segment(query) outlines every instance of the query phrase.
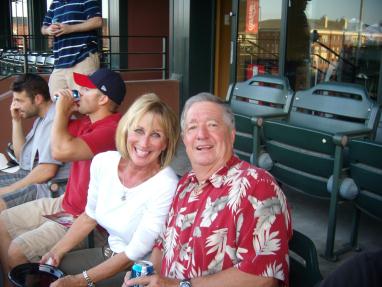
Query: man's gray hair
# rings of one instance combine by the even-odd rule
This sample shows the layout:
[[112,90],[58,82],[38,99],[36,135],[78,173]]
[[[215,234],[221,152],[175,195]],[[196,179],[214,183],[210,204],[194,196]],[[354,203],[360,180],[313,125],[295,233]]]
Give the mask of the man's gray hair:
[[193,96],[187,100],[184,106],[181,116],[181,132],[183,133],[185,129],[186,121],[186,116],[188,111],[191,107],[194,104],[200,102],[209,102],[214,103],[221,107],[221,108],[223,112],[223,119],[230,129],[230,130],[234,130],[235,128],[235,123],[234,116],[230,107],[230,106],[223,101],[218,97],[210,93],[205,92],[201,92]]

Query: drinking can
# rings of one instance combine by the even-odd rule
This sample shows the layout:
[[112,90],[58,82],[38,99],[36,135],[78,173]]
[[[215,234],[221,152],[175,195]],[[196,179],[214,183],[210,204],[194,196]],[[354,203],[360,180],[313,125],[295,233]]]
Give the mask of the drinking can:
[[[153,265],[150,261],[142,260],[134,263],[134,264],[132,267],[131,274],[131,278],[135,278],[145,276],[151,275],[154,273],[154,269]],[[143,285],[133,285],[133,287],[143,287]]]
[[[72,96],[74,100],[75,101],[79,101],[80,99],[80,95],[78,91],[79,90],[72,90]],[[59,95],[54,95],[54,100],[57,101],[59,97]]]

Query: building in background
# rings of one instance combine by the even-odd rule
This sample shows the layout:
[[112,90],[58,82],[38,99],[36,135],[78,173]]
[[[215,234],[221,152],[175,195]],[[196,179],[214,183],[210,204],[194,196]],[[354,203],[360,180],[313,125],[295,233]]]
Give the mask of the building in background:
[[[201,91],[211,91],[225,99],[230,83],[245,80],[257,73],[281,74],[288,77],[292,87],[296,90],[306,89],[320,82],[329,80],[364,84],[371,96],[382,101],[382,67],[381,63],[382,43],[382,1],[378,0],[122,0],[99,0],[103,8],[104,26],[102,30],[103,42],[104,62],[114,69],[128,70],[132,78],[155,78],[172,77],[182,80],[182,103],[190,96]],[[6,49],[27,47],[29,51],[50,50],[49,42],[39,40],[41,20],[50,2],[26,0],[1,0],[0,8],[4,11],[10,11],[0,22],[1,33],[0,40],[1,48]],[[26,30],[32,41],[25,44],[22,37]]]

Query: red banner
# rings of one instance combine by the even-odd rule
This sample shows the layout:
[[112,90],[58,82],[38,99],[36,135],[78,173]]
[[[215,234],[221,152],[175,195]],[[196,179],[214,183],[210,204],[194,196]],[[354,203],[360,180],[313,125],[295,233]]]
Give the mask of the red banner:
[[259,9],[259,0],[247,0],[246,15],[246,33],[257,34],[258,32]]

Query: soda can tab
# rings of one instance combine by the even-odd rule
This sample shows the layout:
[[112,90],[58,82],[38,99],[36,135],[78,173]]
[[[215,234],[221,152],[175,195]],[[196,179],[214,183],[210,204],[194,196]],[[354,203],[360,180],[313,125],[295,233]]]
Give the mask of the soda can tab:
[[[72,96],[74,101],[79,101],[80,99],[80,95],[78,91],[79,90],[72,90]],[[57,101],[59,97],[60,96],[56,94],[55,96],[54,94],[54,101]]]
[[[150,261],[142,260],[134,263],[131,270],[131,278],[135,278],[144,276],[148,276],[154,274],[154,269],[153,265]],[[131,287],[143,287],[143,285],[134,285]]]

